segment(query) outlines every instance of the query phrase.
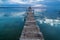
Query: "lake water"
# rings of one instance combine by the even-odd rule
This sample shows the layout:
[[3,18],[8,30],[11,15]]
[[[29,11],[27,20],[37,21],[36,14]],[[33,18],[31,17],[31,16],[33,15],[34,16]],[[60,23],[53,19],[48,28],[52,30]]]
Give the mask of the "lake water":
[[[41,32],[42,32],[44,39],[45,40],[60,40],[60,7],[59,9],[60,5],[59,6],[60,3],[56,1],[51,1],[53,2],[47,2],[43,5],[47,6],[42,10],[43,9],[39,9],[35,10],[35,15],[34,13],[36,21],[38,26],[39,26]],[[40,11],[39,12],[39,10],[40,10]]]
[[[60,2],[58,1],[59,2],[53,1],[55,2],[50,2],[42,3],[43,6],[41,8],[37,8],[37,10],[35,7],[34,12],[34,16],[36,20],[38,27],[39,25],[40,31],[41,31],[43,35],[45,40],[60,40],[60,4],[59,6]],[[27,17],[26,13],[26,9],[24,6],[23,8],[17,7],[0,7],[0,40],[18,40],[20,37],[24,26],[26,15]]]
[[22,8],[15,8],[7,7],[3,7],[1,8],[0,9],[0,40],[18,40],[20,37],[24,26],[26,14],[24,13],[26,13],[26,9]]

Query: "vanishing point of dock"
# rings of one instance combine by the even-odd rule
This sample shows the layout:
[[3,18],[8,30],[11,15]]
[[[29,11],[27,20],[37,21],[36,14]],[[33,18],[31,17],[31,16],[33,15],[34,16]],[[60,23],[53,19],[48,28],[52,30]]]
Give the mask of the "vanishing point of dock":
[[30,11],[33,9],[30,7],[28,9],[29,12],[27,12],[27,16],[26,20],[22,34],[20,40],[42,40],[43,38],[42,34],[39,29],[37,25],[36,24],[36,20],[34,18],[34,11]]

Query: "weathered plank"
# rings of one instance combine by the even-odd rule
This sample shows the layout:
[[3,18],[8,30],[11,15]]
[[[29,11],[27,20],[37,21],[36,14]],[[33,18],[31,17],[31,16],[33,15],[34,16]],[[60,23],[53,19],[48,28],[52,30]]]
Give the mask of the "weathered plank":
[[43,37],[42,34],[36,24],[36,21],[35,20],[32,12],[28,12],[28,16],[27,16],[25,25],[21,36],[20,40],[42,40]]

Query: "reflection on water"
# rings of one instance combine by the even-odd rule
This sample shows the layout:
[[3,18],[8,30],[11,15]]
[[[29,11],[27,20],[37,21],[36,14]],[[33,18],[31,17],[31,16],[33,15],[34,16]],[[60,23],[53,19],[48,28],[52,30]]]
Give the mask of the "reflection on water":
[[21,34],[22,31],[24,26],[25,20],[25,15],[26,17],[25,11],[21,8],[13,8],[7,7],[9,8],[5,7],[7,8],[0,8],[0,40],[18,40],[20,38]]
[[37,25],[39,26],[40,30],[42,33],[45,40],[58,40],[56,39],[60,40],[60,20],[58,19],[53,19],[45,18],[43,19],[36,19]]
[[53,26],[58,26],[60,24],[60,20],[56,19],[44,19],[40,20],[42,19],[38,19],[36,20],[40,22],[40,24],[41,24],[45,23],[50,25]]
[[[40,8],[34,11],[36,12],[34,13],[37,24],[39,26],[40,30],[41,31],[43,35],[45,40],[60,40],[60,1],[56,0],[46,0],[42,2],[40,2],[41,4],[40,3]],[[41,5],[43,5],[47,6],[45,7]]]

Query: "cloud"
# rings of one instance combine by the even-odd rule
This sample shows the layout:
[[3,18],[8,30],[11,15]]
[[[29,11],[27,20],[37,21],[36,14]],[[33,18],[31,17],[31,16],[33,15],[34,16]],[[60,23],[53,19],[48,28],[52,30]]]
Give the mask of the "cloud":
[[10,3],[14,3],[25,4],[32,4],[38,2],[43,1],[45,0],[22,0],[24,1],[20,0],[9,0]]
[[33,7],[48,7],[46,5],[40,4],[36,4],[36,5],[31,6]]
[[9,4],[7,6],[10,4],[19,4],[22,5],[20,4],[25,5],[33,5],[39,3],[37,2],[45,1],[43,0],[0,0],[0,4],[5,4],[3,5]]
[[9,3],[13,4],[17,3],[22,4],[27,4],[27,2],[23,2],[22,0],[9,0]]
[[0,0],[0,4],[4,3],[2,2],[4,1]]
[[43,4],[36,4],[31,7],[39,7],[34,9],[36,12],[42,12],[46,11],[46,8],[47,6]]
[[43,2],[58,2],[60,0],[46,0]]
[[39,1],[45,1],[43,0],[36,0]]
[[56,1],[60,1],[60,0],[0,0],[0,3],[4,3],[13,4],[17,4],[15,3],[20,4],[32,4],[40,2],[51,2]]

